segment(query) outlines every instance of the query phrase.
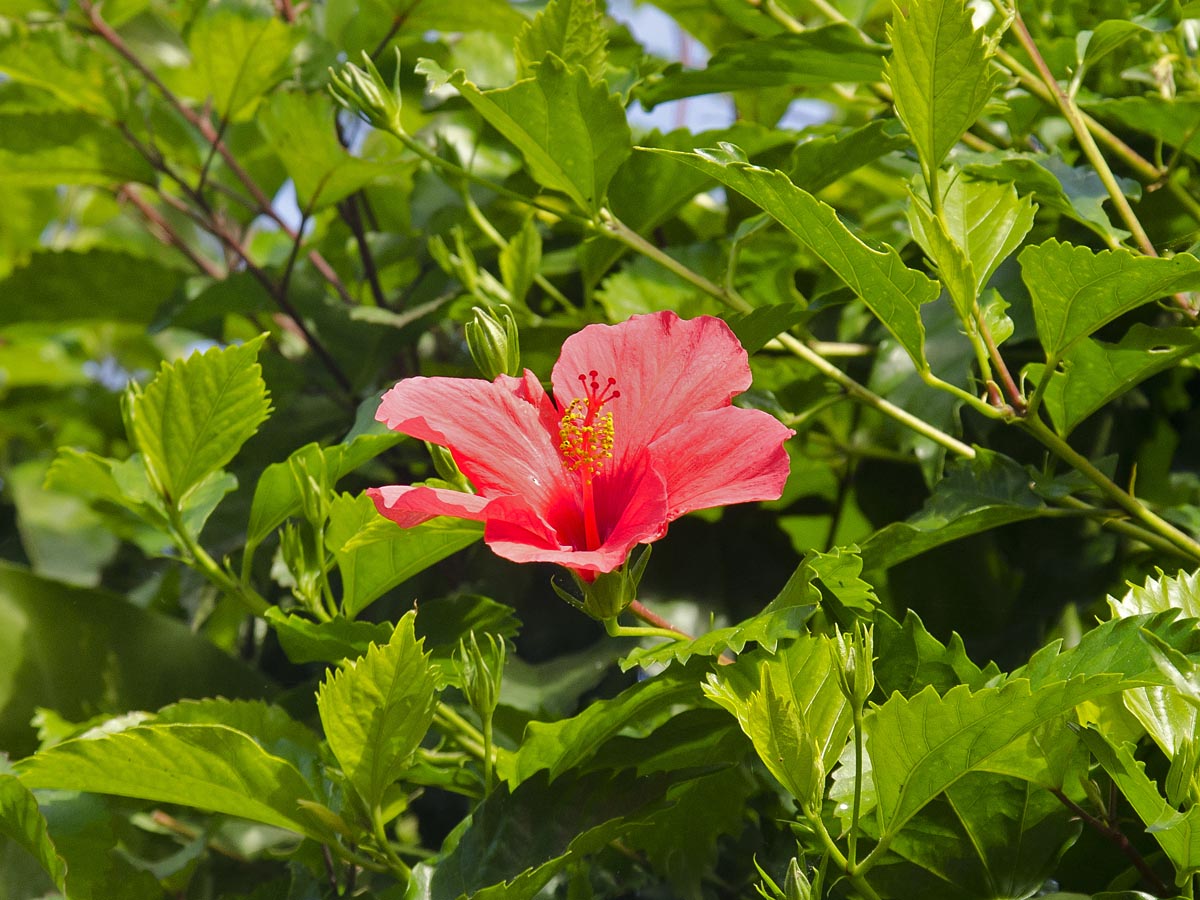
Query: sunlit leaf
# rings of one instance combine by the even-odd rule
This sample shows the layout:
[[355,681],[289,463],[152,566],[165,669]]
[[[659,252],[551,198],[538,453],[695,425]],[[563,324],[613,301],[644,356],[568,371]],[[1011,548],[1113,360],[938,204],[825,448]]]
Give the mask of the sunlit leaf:
[[514,42],[518,78],[530,77],[548,53],[552,53],[569,66],[580,66],[593,80],[598,80],[604,75],[606,56],[607,35],[601,12],[594,0],[551,0],[521,31]]
[[320,687],[317,703],[326,737],[345,774],[370,809],[381,801],[386,789],[404,774],[414,753],[430,727],[437,698],[435,678],[422,647],[413,632],[413,612],[402,617],[387,645],[370,647],[366,655],[328,677]]
[[171,502],[179,504],[194,487],[230,461],[268,415],[270,407],[266,387],[256,360],[263,338],[222,349],[214,348],[173,364],[164,363],[158,374],[130,404],[132,435],[144,455],[147,468],[157,486]]
[[851,232],[833,209],[796,186],[781,172],[774,172],[731,159],[720,159],[709,153],[684,153],[650,150],[678,160],[710,175],[729,188],[739,192],[772,216],[827,265],[862,299],[901,344],[919,369],[928,370],[928,363],[924,355],[924,327],[921,321],[920,306],[936,298],[939,286],[926,276],[905,266],[894,249],[878,250],[869,246]]

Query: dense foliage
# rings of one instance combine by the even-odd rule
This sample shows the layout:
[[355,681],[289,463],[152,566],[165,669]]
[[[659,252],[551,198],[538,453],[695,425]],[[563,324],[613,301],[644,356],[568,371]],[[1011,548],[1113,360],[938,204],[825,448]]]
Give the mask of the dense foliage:
[[[1200,421],[1193,415],[1199,303],[1200,5],[936,0],[663,0],[653,3],[712,53],[699,67],[655,58],[595,0],[359,0],[223,2],[5,0],[0,6],[0,772],[0,898],[639,897],[893,898],[1192,897],[1200,860]],[[469,491],[452,455],[375,422],[382,393],[410,375],[548,379],[564,342],[587,326],[660,311],[722,318],[749,353],[754,384],[736,402],[793,430],[782,498],[690,513],[614,573],[508,561],[489,551],[480,522],[440,516],[403,529],[378,514],[367,488],[415,483]],[[716,131],[642,131],[636,109],[728,93],[738,119]],[[743,455],[695,457],[736,472]],[[822,121],[789,131],[790,109]]]

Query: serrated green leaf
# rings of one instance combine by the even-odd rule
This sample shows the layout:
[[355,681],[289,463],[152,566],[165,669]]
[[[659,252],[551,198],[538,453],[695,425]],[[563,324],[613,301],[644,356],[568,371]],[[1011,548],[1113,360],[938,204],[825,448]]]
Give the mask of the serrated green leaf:
[[990,451],[980,450],[974,460],[956,463],[943,480],[937,484],[921,511],[905,521],[889,524],[874,534],[862,545],[862,557],[867,570],[885,569],[948,542],[1002,525],[1037,517],[1046,510],[1046,503],[1031,488],[1032,477],[1022,467],[1011,459]]
[[889,846],[890,855],[871,870],[871,883],[882,896],[920,897],[924,900],[991,900],[998,897],[1032,897],[1055,872],[1060,856],[1079,835],[1081,824],[1052,793],[1033,783],[986,773],[972,773],[953,786],[944,798],[929,804]]
[[182,283],[182,273],[136,255],[112,250],[94,249],[89,251],[38,252],[0,283],[0,292],[9,300],[0,306],[0,325],[32,321],[46,321],[64,324],[74,321],[105,320],[147,325],[152,318],[155,308]]
[[832,208],[796,186],[780,171],[771,171],[733,159],[722,159],[711,153],[684,153],[647,149],[685,163],[710,175],[725,186],[742,194],[777,220],[811,252],[828,265],[867,305],[903,347],[919,370],[928,371],[929,364],[924,355],[924,329],[919,306],[937,298],[939,285],[923,274],[906,267],[894,249],[878,250],[868,246],[846,227]]
[[264,337],[242,344],[195,354],[172,365],[164,362],[158,374],[131,403],[130,416],[133,438],[144,456],[148,473],[168,501],[179,505],[193,488],[230,461],[267,417],[271,406],[256,358]]
[[[816,193],[847,175],[889,153],[911,146],[909,138],[896,119],[874,119],[864,125],[828,136],[811,138],[798,144],[792,152],[788,175],[796,185],[811,193]],[[713,142],[706,142],[699,146],[711,146]]]
[[256,118],[258,126],[269,146],[279,157],[295,185],[299,205],[306,212],[322,209],[338,202],[377,178],[402,173],[404,164],[396,160],[372,160],[352,155],[340,144],[334,131],[335,109],[328,95],[278,92],[266,102]]
[[374,601],[412,576],[480,539],[483,534],[482,523],[443,517],[411,528],[401,528],[380,516],[371,500],[365,495],[341,494],[332,501],[326,533],[326,547],[333,555],[342,578],[341,611],[347,618],[353,619]]
[[[633,153],[618,169],[609,187],[608,206],[624,224],[643,235],[648,235],[654,228],[673,217],[687,201],[714,184],[714,179],[698,170],[678,165],[668,159],[648,153]],[[682,128],[665,134],[655,131],[639,136],[639,147],[689,151],[698,146],[714,146],[722,142],[733,142],[749,156],[789,143],[787,132],[766,129],[750,123],[738,122],[729,128],[695,133]],[[579,248],[580,267],[588,283],[594,285],[629,248],[616,240],[599,237],[583,243]]]
[[505,785],[492,792],[464,823],[453,849],[439,861],[430,881],[429,900],[457,900],[463,896],[483,900],[522,900],[533,897],[554,875],[575,859],[600,849],[660,808],[667,790],[674,784],[688,777],[688,773],[661,773],[639,777],[627,772],[600,772],[582,775],[573,772],[552,782],[548,774],[535,776],[510,791]]
[[[1057,157],[1028,153],[1000,155],[999,161],[964,163],[963,171],[977,178],[1013,183],[1021,195],[1030,195],[1044,207],[1055,210],[1084,225],[1110,244],[1117,243],[1129,236],[1128,232],[1114,226],[1103,206],[1111,197],[1095,171],[1089,167],[1071,167]],[[1126,196],[1135,196],[1141,187],[1133,182],[1118,177],[1118,182]],[[996,158],[993,153],[984,157]]]
[[46,821],[38,807],[35,797],[15,776],[0,773],[0,837],[8,838],[27,851],[38,863],[59,891],[65,893],[66,866],[49,835]]
[[208,698],[200,700],[184,700],[161,709],[155,714],[152,724],[201,724],[224,725],[250,737],[266,751],[292,764],[310,784],[318,784],[321,777],[320,765],[321,749],[317,736],[313,731],[295,720],[282,708],[260,700],[231,700],[223,698]]
[[288,829],[321,841],[327,837],[304,813],[297,801],[316,802],[311,787],[290,763],[267,752],[249,736],[222,724],[145,725],[102,737],[70,740],[21,761],[17,771],[26,787],[86,791],[188,806],[243,818]]
[[[289,517],[300,511],[301,500],[293,474],[293,466],[303,466],[309,471],[317,471],[320,465],[318,455],[324,454],[324,463],[332,484],[363,464],[401,441],[404,436],[379,426],[379,429],[347,436],[345,442],[324,449],[315,443],[307,444],[293,452],[285,461],[267,466],[260,477],[253,497],[247,530],[247,542],[256,546]],[[369,400],[372,413],[379,403],[375,400]]]
[[892,89],[896,111],[912,137],[929,184],[936,183],[930,173],[936,172],[950,150],[979,117],[997,87],[998,77],[989,62],[983,33],[973,28],[971,9],[961,0],[922,0],[903,6],[897,4],[887,32],[893,51],[884,68],[885,76]]
[[838,603],[847,608],[865,613],[868,618],[879,605],[879,600],[871,584],[860,578],[863,566],[858,546],[851,545],[846,547],[836,547],[828,552],[813,550],[806,553],[801,565],[809,567],[814,575]]
[[881,610],[875,614],[873,638],[876,655],[874,670],[878,690],[886,696],[896,693],[912,695],[930,685],[941,694],[963,683],[974,690],[984,687],[989,680],[1000,674],[995,662],[990,662],[982,669],[968,657],[961,637],[954,632],[946,645],[928,633],[916,612],[908,610],[901,624]]
[[605,73],[607,35],[602,15],[594,0],[551,0],[532,20],[523,27],[515,42],[515,54],[518,78],[528,78],[548,53],[552,53],[568,65],[581,67],[593,80],[599,81]]
[[420,60],[417,71],[430,77],[434,83],[450,83],[483,118],[522,152],[533,178],[547,188],[565,193],[586,213],[595,213],[603,205],[610,180],[631,150],[631,135],[622,104],[604,83],[592,81],[584,70],[569,67],[553,54],[548,54],[537,68],[536,74],[507,88],[481,92],[460,70],[448,75],[430,60]]
[[885,48],[866,39],[860,30],[846,24],[837,23],[806,30],[801,33],[788,33],[725,44],[717,50],[703,69],[685,69],[677,63],[640,86],[635,95],[648,110],[661,103],[692,96],[740,90],[786,86],[799,87],[836,83],[869,83],[879,81],[883,71]]
[[389,623],[375,623],[363,621],[351,621],[339,616],[325,622],[317,622],[280,611],[277,606],[267,610],[264,617],[272,625],[288,659],[295,663],[320,662],[336,663],[348,658],[353,659],[365,655],[372,643],[383,645],[388,641],[394,629]]
[[1059,366],[1045,382],[1045,365],[1032,363],[1025,370],[1028,378],[1043,391],[1043,401],[1056,430],[1065,437],[1080,423],[1107,404],[1150,377],[1171,367],[1200,350],[1200,331],[1183,327],[1159,328],[1136,322],[1116,345],[1082,337],[1064,355]]
[[416,635],[423,640],[433,660],[446,663],[458,651],[460,639],[468,639],[471,630],[478,634],[489,633],[502,638],[514,638],[518,633],[522,624],[511,607],[483,596],[463,593],[420,602],[415,628]]
[[636,666],[646,667],[655,664],[668,664],[674,661],[686,664],[693,656],[714,657],[726,652],[741,653],[749,642],[753,642],[770,652],[774,652],[780,640],[799,633],[816,608],[813,604],[792,603],[790,595],[781,602],[778,598],[767,606],[763,611],[737,625],[713,630],[692,640],[671,641],[651,648],[637,648],[620,660],[621,670],[626,671]]
[[630,728],[644,727],[655,721],[674,704],[699,699],[698,672],[673,667],[668,671],[629,687],[612,699],[594,701],[575,717],[547,723],[529,722],[522,743],[512,760],[512,766],[506,777],[510,787],[515,787],[544,769],[552,780],[580,764],[596,752],[605,740]]
[[1113,780],[1152,836],[1173,864],[1181,878],[1200,870],[1200,807],[1193,806],[1185,813],[1181,813],[1169,805],[1159,792],[1157,785],[1146,775],[1143,763],[1135,759],[1130,744],[1116,746],[1093,728],[1082,729],[1082,738],[1099,763]]
[[185,74],[173,79],[189,95],[201,101],[211,101],[218,115],[236,120],[249,113],[262,95],[281,80],[299,33],[274,16],[255,15],[246,10],[229,7],[210,7],[192,23],[187,39],[192,61]]
[[1200,288],[1200,260],[1186,253],[1168,259],[1140,256],[1123,249],[1095,252],[1085,247],[1066,244],[1052,239],[1042,244],[1028,247],[1019,255],[1023,279],[1030,292],[1038,334],[1049,361],[1056,361],[1078,341],[1124,313],[1144,304],[1177,292]]
[[1032,227],[1036,208],[1030,197],[1019,198],[1013,185],[958,177],[951,180],[942,193],[943,218],[938,220],[920,198],[909,206],[909,219],[914,237],[947,278],[943,277],[963,319],[971,316],[976,301],[996,269],[1021,243]]
[[1172,611],[1182,618],[1200,619],[1200,570],[1192,573],[1180,571],[1174,576],[1166,576],[1160,570],[1159,577],[1148,576],[1142,585],[1130,585],[1130,590],[1119,599],[1110,595],[1107,600],[1114,618],[1119,618]]
[[802,805],[818,804],[824,794],[825,780],[844,749],[852,724],[850,709],[838,683],[836,668],[831,650],[834,639],[802,633],[796,640],[778,648],[774,655],[754,659],[746,658],[709,675],[704,694],[735,716],[765,765]]
[[[866,720],[867,746],[871,756],[881,833],[885,836],[896,835],[915,814],[968,773],[985,770],[1011,746],[1042,725],[1065,715],[1080,703],[1119,689],[1121,675],[1105,674],[1040,685],[1035,693],[1026,679],[1011,680],[1000,688],[987,688],[974,692],[962,685],[940,697],[931,687],[908,699],[896,693]],[[1041,764],[1037,758],[1028,758],[1024,777],[1034,778]]]
[[805,320],[809,314],[798,304],[778,304],[759,308],[745,314],[734,314],[727,317],[727,323],[747,352],[752,355],[760,350],[767,342]]
[[386,646],[372,645],[366,655],[333,674],[322,683],[316,700],[328,743],[346,775],[370,810],[382,801],[385,791],[403,775],[431,724],[437,700],[436,680],[420,641],[415,638],[413,628],[414,612],[402,617]]

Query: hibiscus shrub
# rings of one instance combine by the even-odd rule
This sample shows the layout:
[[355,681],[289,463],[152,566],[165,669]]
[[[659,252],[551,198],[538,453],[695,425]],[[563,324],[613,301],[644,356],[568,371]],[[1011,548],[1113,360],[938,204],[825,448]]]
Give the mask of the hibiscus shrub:
[[25,1],[0,4],[0,484],[0,898],[147,898],[857,898],[1192,897],[1200,860],[1200,422],[1192,413],[1200,299],[1199,3],[1022,5],[1009,0],[656,0],[636,10],[687,43],[686,65],[656,56],[625,23],[632,6],[603,0]]

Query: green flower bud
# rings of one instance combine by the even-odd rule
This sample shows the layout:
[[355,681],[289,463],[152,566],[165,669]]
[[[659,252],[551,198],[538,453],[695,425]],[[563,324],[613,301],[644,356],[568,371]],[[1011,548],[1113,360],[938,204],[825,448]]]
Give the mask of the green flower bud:
[[785,900],[811,900],[812,894],[812,887],[797,859],[793,857],[790,864],[784,885],[784,894]]
[[489,633],[484,634],[485,641],[481,643],[472,629],[468,640],[461,638],[455,660],[459,672],[464,696],[481,719],[490,719],[498,704],[506,656],[506,646],[503,639]]
[[860,709],[864,707],[875,686],[873,667],[873,631],[859,620],[855,622],[854,635],[843,634],[838,631],[830,648],[840,689],[845,698]]
[[518,330],[514,316],[508,307],[502,304],[493,309],[473,307],[473,318],[464,327],[465,337],[472,357],[482,374],[491,381],[501,374],[517,377],[521,374]]
[[331,68],[329,90],[336,101],[345,108],[362,116],[374,127],[398,135],[404,134],[401,118],[401,95],[399,86],[400,54],[396,49],[396,72],[392,86],[387,85],[368,54],[364,51],[363,55],[364,69],[347,62],[339,72]]
[[472,492],[469,482],[458,466],[450,450],[440,445],[426,442],[426,446],[431,456],[435,469],[442,480],[446,482],[449,487],[467,493]]

